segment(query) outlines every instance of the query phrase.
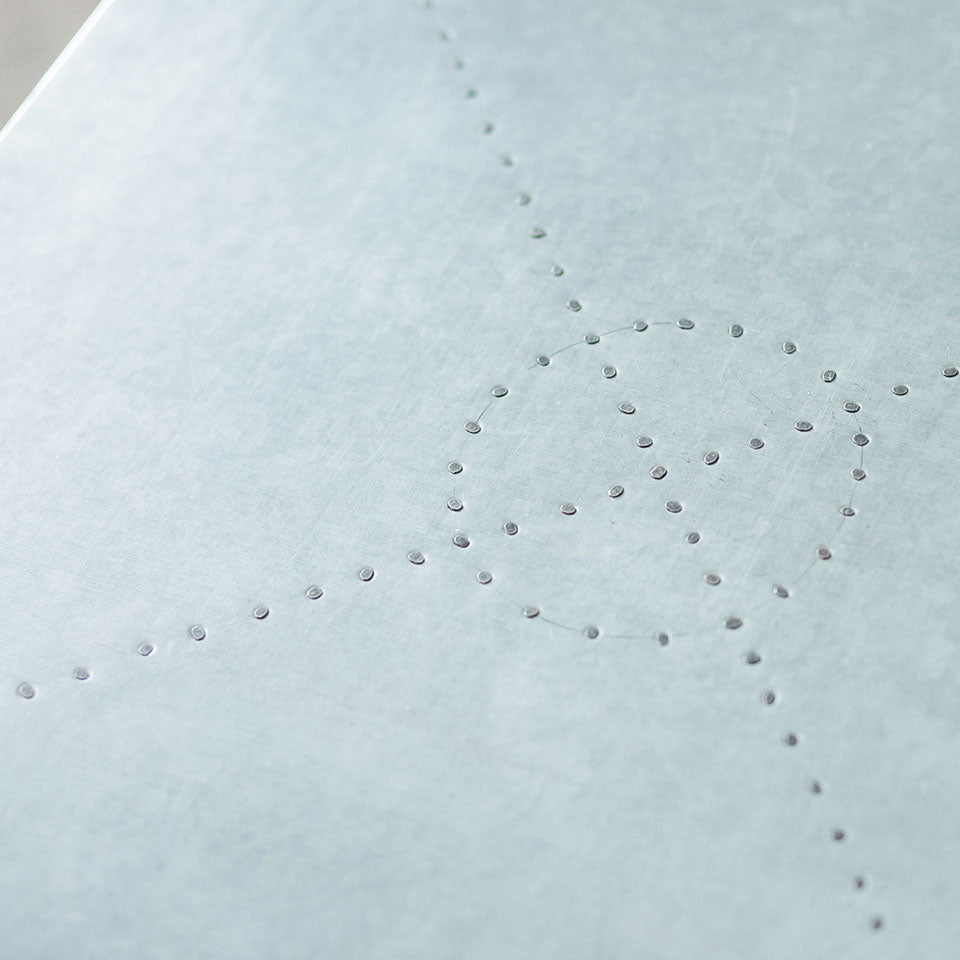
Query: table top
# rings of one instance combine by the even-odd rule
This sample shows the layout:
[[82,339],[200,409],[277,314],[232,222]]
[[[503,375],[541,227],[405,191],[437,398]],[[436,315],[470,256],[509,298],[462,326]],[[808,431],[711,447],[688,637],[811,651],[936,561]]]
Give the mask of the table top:
[[797,3],[366,2],[119,0],[108,5],[0,138],[0,432],[5,442],[0,573],[5,590],[0,695],[7,774],[0,788],[0,936],[11,956],[614,958],[948,957],[958,936],[957,599],[960,520],[956,434],[960,314],[955,291],[960,13],[953,3]]

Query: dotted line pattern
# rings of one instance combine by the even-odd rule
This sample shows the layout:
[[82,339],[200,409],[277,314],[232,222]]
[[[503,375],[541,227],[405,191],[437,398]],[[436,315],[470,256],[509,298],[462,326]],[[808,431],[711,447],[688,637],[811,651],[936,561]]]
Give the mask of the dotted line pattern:
[[[859,421],[860,403],[846,400],[841,407],[844,412],[856,417],[857,430],[850,438],[858,453],[857,465],[850,470],[851,479],[858,483],[866,478],[864,450],[872,442]],[[641,322],[614,329],[602,335],[588,333],[582,339],[566,345],[551,353],[540,355],[530,367],[548,366],[558,354],[575,347],[597,344],[602,337],[628,330],[643,331],[653,325],[672,325],[673,321]],[[525,618],[542,622],[559,629],[581,633],[589,641],[601,637],[601,628],[595,624],[580,627],[544,616],[538,605],[512,602]],[[829,561],[833,556],[832,548],[821,542],[810,561],[792,581],[797,583],[819,562]],[[836,539],[846,521],[856,515],[852,495],[839,509],[840,519],[829,540]],[[476,418],[465,423],[464,428],[468,435],[475,436],[485,430],[480,421],[492,406],[489,402]],[[723,620],[722,629],[739,630],[744,624],[744,616],[730,615]],[[752,667],[762,663],[763,657],[757,650],[750,650],[741,656],[745,666]],[[786,599],[791,595],[788,587],[779,582],[772,585],[770,598]],[[446,502],[447,509],[459,514],[465,509],[462,498],[453,494]],[[790,749],[800,745],[800,736],[791,730],[782,735],[782,743]],[[709,450],[702,455],[702,463],[708,467],[716,465],[721,458],[718,450]],[[648,471],[654,481],[663,480],[669,473],[667,466],[657,464]],[[652,633],[652,640],[662,648],[670,644],[670,635],[662,630]],[[764,705],[773,706],[779,697],[773,689],[765,689],[760,698]],[[708,586],[717,586],[724,580],[718,572],[709,571],[702,577]],[[683,503],[671,498],[663,504],[667,512],[677,514],[683,512]],[[511,538],[519,533],[521,525],[512,520],[503,524],[503,532]],[[792,429],[804,434],[812,432],[815,426],[809,421],[797,420]],[[559,504],[560,514],[573,517],[577,512],[577,506],[569,501]],[[847,832],[839,827],[831,830],[830,838],[835,844],[847,840]],[[630,401],[622,401],[617,408],[621,415],[633,415],[637,409]],[[453,536],[453,544],[463,548],[470,547],[470,539],[460,531]],[[868,882],[863,874],[856,874],[851,880],[854,890],[864,890]],[[880,931],[885,923],[882,915],[874,914],[869,921],[869,929]],[[621,483],[608,489],[608,497],[618,500],[626,490]],[[891,391],[895,397],[904,397],[910,392],[907,385],[898,382]],[[821,372],[820,378],[827,384],[837,382],[837,373],[831,369]],[[823,783],[815,779],[808,784],[811,795],[823,795]],[[461,461],[452,461],[447,468],[450,473],[459,476],[465,471]],[[636,441],[638,447],[645,449],[655,445],[651,436],[639,436]],[[752,437],[748,442],[750,448],[759,452],[766,444],[761,437]],[[702,539],[698,530],[685,534],[685,542],[694,546]],[[617,368],[609,365],[601,368],[601,375],[610,380],[618,374]],[[479,583],[488,584],[494,579],[489,571],[481,570],[476,575]],[[506,396],[510,390],[502,384],[490,390],[494,398]],[[694,321],[684,318],[674,324],[681,330],[693,329]],[[797,345],[788,341],[781,346],[785,354],[795,354]],[[740,337],[744,329],[735,323],[729,330],[731,337]],[[940,372],[950,379],[957,375],[956,367],[949,366]],[[633,634],[610,634],[611,638],[636,639]]]
[[[559,348],[552,353],[539,355],[527,369],[550,365],[556,356],[573,347],[596,344],[604,337],[630,330],[642,332],[649,326],[672,325],[673,321],[641,321],[600,334],[588,333],[582,339]],[[524,617],[566,630],[582,631],[579,627],[550,620],[535,605],[517,605]],[[498,385],[491,390],[492,398],[476,418],[465,423],[466,434],[475,435],[482,432],[481,420],[495,399],[506,396],[509,388]],[[858,423],[858,432],[852,440],[860,449],[859,465],[852,470],[853,479],[859,481],[865,478],[863,449],[870,441]],[[15,695],[28,702],[38,698],[38,688],[32,681],[22,681],[15,686]],[[829,560],[833,554],[827,546],[819,546],[815,557],[796,579],[803,576],[819,561]],[[186,630],[187,637],[201,643],[208,637],[206,628],[198,622]],[[323,587],[311,583],[302,591],[305,598],[314,602],[324,596]],[[157,650],[153,643],[144,641],[135,647],[136,656],[149,657]],[[355,575],[362,582],[371,582],[376,575],[373,566],[362,566]],[[411,550],[406,557],[412,565],[423,565],[427,558],[421,550]],[[82,683],[93,676],[88,668],[79,666],[72,670],[72,677]],[[270,612],[268,605],[259,604],[250,613],[257,620],[266,620]],[[743,618],[731,615],[723,623],[724,629],[737,630],[743,625]],[[452,495],[445,504],[450,511],[458,513],[465,508],[461,499]],[[471,545],[466,534],[456,533],[451,540],[455,547],[465,549]],[[602,636],[599,626],[589,625],[582,632],[587,639],[594,640]],[[841,508],[841,519],[835,535],[845,520],[855,514],[851,501]],[[716,464],[720,458],[719,452],[712,450],[704,453],[703,462],[709,466]],[[476,581],[485,586],[493,581],[492,573],[481,570],[476,573]],[[529,238],[536,240],[548,235],[543,227],[535,226],[528,229]],[[799,736],[789,731],[781,738],[787,747],[799,745]],[[517,206],[528,207],[533,199],[529,193],[522,192],[516,195]],[[502,527],[507,536],[516,536],[520,526],[514,521],[508,521]],[[649,471],[654,480],[664,479],[668,470],[659,464]],[[782,584],[775,584],[772,593],[774,597],[787,598],[790,592]],[[583,304],[572,298],[564,304],[569,312],[580,313]],[[747,665],[755,665],[762,661],[760,654],[752,651],[743,657]],[[674,323],[680,330],[691,330],[695,325],[693,320],[681,318]],[[734,324],[727,329],[731,338],[740,338],[744,332],[742,325]],[[680,513],[683,509],[680,501],[670,500],[664,506],[669,512]],[[766,705],[773,705],[778,697],[774,691],[766,690],[761,699]],[[464,470],[460,461],[451,461],[446,469],[457,476]],[[708,585],[718,585],[722,577],[710,571],[703,578]],[[906,396],[910,391],[905,384],[897,384],[891,389],[895,396]],[[811,794],[821,795],[824,787],[817,779],[808,784]],[[659,632],[654,635],[654,641],[663,647],[670,643],[668,634]],[[940,371],[945,378],[957,378],[957,366],[947,366]],[[618,406],[623,415],[633,415],[636,407],[625,401]],[[561,513],[572,516],[577,512],[574,503],[560,504]],[[843,842],[846,837],[845,830],[838,828],[831,832],[833,842]],[[814,427],[807,421],[796,421],[795,430],[808,433]],[[795,343],[788,341],[782,344],[783,353],[790,355],[798,351]],[[854,400],[843,404],[844,411],[855,414],[861,409]],[[624,492],[622,485],[615,485],[607,492],[611,498],[619,498]],[[821,375],[824,382],[831,383],[838,378],[834,370],[826,370]],[[883,927],[884,919],[878,915],[871,918],[870,926],[877,931]],[[500,161],[505,168],[515,167],[512,155],[503,154]],[[555,263],[549,270],[553,277],[562,277],[565,268]],[[602,375],[610,380],[618,374],[613,366],[602,368]],[[636,442],[641,449],[651,446],[654,441],[648,437],[639,437]],[[763,448],[764,441],[756,436],[748,442],[755,451]],[[858,875],[853,878],[853,887],[863,889],[866,885],[865,877]],[[686,534],[686,543],[696,544],[701,536],[695,531]],[[450,43],[452,38],[449,31],[441,30],[438,35],[441,42]],[[466,90],[466,99],[473,100],[479,96],[475,87]],[[453,64],[456,70],[466,70],[466,63],[458,57]],[[496,127],[489,120],[482,129],[485,134],[492,134]],[[423,7],[433,9],[433,0],[424,0]]]
[[[549,366],[555,357],[571,348],[594,345],[606,337],[626,331],[643,332],[654,326],[675,326],[681,330],[693,330],[695,322],[682,317],[679,321],[637,321],[629,325],[618,327],[603,334],[587,333],[579,340],[569,343],[549,354],[542,354],[527,369]],[[857,416],[857,431],[851,438],[854,445],[859,448],[859,462],[849,473],[854,481],[861,481],[867,476],[864,467],[864,449],[870,442]],[[583,633],[591,638],[600,634],[600,628],[592,624],[584,628],[543,617],[542,621],[565,630]],[[467,434],[474,436],[486,429],[481,422],[493,405],[491,399],[476,418],[465,422],[464,427]],[[852,496],[839,508],[840,520],[831,537],[836,538],[845,520],[856,515]],[[816,559],[827,560],[832,557],[831,549],[821,543],[816,549],[815,559],[793,579],[799,581],[816,563]],[[447,509],[459,514],[466,508],[455,488],[446,503]],[[720,460],[720,452],[710,448],[700,458],[704,466],[715,466]],[[658,463],[648,471],[652,480],[663,480],[669,473],[667,466]],[[511,602],[532,620],[541,614],[537,606]],[[680,514],[685,507],[678,499],[668,499],[663,505],[670,514]],[[448,463],[447,470],[459,479],[464,475],[465,469],[461,459]],[[559,503],[559,513],[570,517],[578,513],[578,509],[574,502]],[[621,401],[617,408],[620,414],[629,416],[638,412],[633,402]],[[729,615],[722,624],[728,629],[736,629],[743,625],[743,617]],[[799,433],[810,433],[815,428],[810,421],[798,420],[792,426]],[[619,375],[618,367],[604,364],[600,372],[605,379],[611,380]],[[655,445],[652,436],[640,435],[635,442],[638,447],[646,450]],[[606,492],[611,499],[620,499],[626,491],[622,484],[616,484]],[[517,522],[510,520],[503,525],[503,531],[511,537],[516,535],[520,528]],[[723,581],[718,573],[709,572],[703,577],[706,584],[717,586]],[[510,392],[506,386],[496,385],[490,392],[495,400],[504,397]],[[459,531],[452,540],[457,546],[466,547],[470,545],[469,537]],[[789,596],[788,589],[779,583],[773,585],[772,596],[784,598]],[[765,447],[764,439],[754,436],[747,443],[752,450],[759,451]],[[856,414],[861,410],[860,403],[849,401],[843,404],[844,412]],[[687,544],[696,544],[702,539],[699,531],[691,531],[684,536]],[[838,377],[833,369],[819,374],[824,383],[833,383]],[[744,329],[737,323],[728,328],[733,338],[741,337]],[[791,340],[781,346],[786,354],[795,354],[798,348]],[[669,642],[669,636],[659,631],[652,635],[664,646]],[[903,396],[909,391],[905,385],[899,384],[893,388],[894,395]],[[639,639],[635,634],[614,633],[612,638]],[[484,584],[493,580],[489,571],[482,571]],[[747,661],[753,663],[761,662],[756,654],[752,653],[747,656],[758,658]]]
[[[651,322],[639,320],[632,324],[615,328],[604,334],[590,333],[547,354],[538,355],[529,368],[549,366],[559,354],[576,347],[598,344],[602,337],[630,330],[642,332],[650,326],[672,324],[669,320]],[[595,640],[601,636],[600,628],[592,623],[582,628],[545,618],[537,605],[516,604],[525,618],[538,620],[564,630],[581,631],[586,639]],[[870,440],[857,417],[857,432],[850,438],[859,451],[859,462],[850,472],[855,482],[865,480],[864,451]],[[831,560],[832,550],[821,543],[810,563],[796,576],[799,581],[816,563]],[[495,400],[489,400],[477,417],[464,423],[465,433],[474,436],[482,432],[481,420]],[[838,535],[845,521],[856,514],[852,497],[840,509],[840,519],[832,537]],[[730,615],[722,622],[725,629],[737,631],[744,623],[742,617]],[[701,458],[706,466],[713,466],[720,460],[720,452],[710,449]],[[464,509],[463,500],[454,495],[447,500],[447,508],[458,514]],[[790,595],[787,587],[777,582],[772,589],[772,598],[786,599]],[[786,732],[781,739],[789,749],[798,746],[800,739],[795,732]],[[759,652],[751,651],[743,655],[746,666],[755,666],[763,660]],[[538,240],[548,236],[544,226],[532,226],[527,233],[531,239]],[[666,466],[656,465],[649,472],[653,480],[662,480],[669,473]],[[843,404],[842,411],[855,416],[859,415],[860,403],[850,400]],[[695,325],[693,320],[682,316],[674,322],[679,330],[692,330]],[[728,329],[729,336],[737,340],[744,335],[743,325],[734,322]],[[793,429],[808,434],[815,428],[810,421],[797,420]],[[869,920],[869,928],[876,931],[883,929],[884,918],[876,913]],[[516,196],[518,206],[528,207],[534,198],[525,190]],[[664,508],[671,513],[681,513],[684,506],[677,500],[667,500]],[[799,350],[795,342],[787,340],[780,345],[784,354],[791,356]],[[892,394],[897,397],[907,396],[910,388],[901,382],[892,386]],[[517,521],[508,521],[502,528],[507,536],[516,536],[519,531]],[[770,707],[777,701],[777,693],[768,689],[762,694],[762,702]],[[452,543],[461,548],[469,547],[470,541],[465,534],[457,532]],[[829,384],[837,381],[837,372],[829,368],[820,374],[822,381]],[[560,514],[572,516],[578,511],[573,503],[566,502],[559,505]],[[618,408],[622,415],[633,415],[637,408],[628,401],[622,401]],[[841,843],[846,839],[846,831],[836,827],[830,834],[832,842]],[[704,574],[704,582],[713,587],[723,580],[716,572]],[[564,303],[567,310],[579,314],[583,305],[575,298]],[[624,494],[624,486],[617,484],[609,488],[608,495],[615,500]],[[606,365],[601,370],[603,378],[612,379],[619,373],[613,365]],[[498,384],[490,392],[494,399],[505,397],[509,388]],[[447,468],[452,475],[459,475],[464,471],[461,461],[452,461]],[[810,793],[819,796],[824,792],[820,780],[812,780],[809,785]],[[858,873],[851,881],[855,890],[866,888],[866,878]],[[959,371],[951,364],[940,371],[945,378],[955,378]],[[490,571],[479,571],[476,580],[488,585],[493,579]],[[669,644],[669,634],[656,632],[653,639],[661,646]],[[764,439],[753,436],[748,445],[755,450],[763,449]],[[642,436],[635,441],[640,448],[653,446],[653,438]],[[686,534],[686,543],[695,544],[701,539],[696,530]],[[508,168],[516,164],[511,154],[502,154],[502,164]],[[558,277],[566,272],[559,263],[550,268],[551,276]],[[439,39],[446,44],[451,41],[451,31],[439,30]],[[475,100],[479,93],[474,86],[467,90],[467,99]],[[457,70],[465,69],[465,62],[459,57],[453,62]],[[484,133],[489,134],[496,128],[489,120],[484,126]],[[422,0],[427,10],[434,8],[433,0]]]

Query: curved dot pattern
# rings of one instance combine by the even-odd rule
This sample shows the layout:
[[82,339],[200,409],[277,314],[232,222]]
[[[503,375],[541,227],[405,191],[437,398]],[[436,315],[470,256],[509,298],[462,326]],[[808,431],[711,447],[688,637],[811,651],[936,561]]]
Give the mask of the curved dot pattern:
[[[25,680],[15,687],[16,694],[24,700],[37,698],[37,687]],[[188,628],[188,636],[197,642],[207,638],[207,629],[198,623]],[[150,657],[156,650],[154,643],[143,641],[134,648],[141,657]],[[316,584],[306,587],[303,595],[313,601],[323,596],[323,590]],[[738,630],[743,624],[741,617],[729,616],[722,623],[727,630]],[[87,681],[92,675],[86,667],[75,667],[71,675],[78,681]],[[468,434],[479,434],[482,429],[478,419],[465,421],[464,428]],[[904,397],[911,393],[908,384],[898,383],[891,388],[893,396]],[[360,581],[371,581],[374,576],[374,568],[366,565],[357,572]],[[870,442],[869,436],[861,431],[853,435],[853,443],[862,449]],[[601,632],[599,627],[590,624],[581,631],[587,639],[597,639]],[[420,565],[426,558],[421,551],[413,550],[406,555],[411,564]],[[958,367],[950,365],[940,368],[940,374],[949,380],[958,376]],[[258,620],[265,620],[271,611],[261,603],[251,613]],[[733,324],[727,329],[730,338],[739,339],[745,333],[741,324]],[[782,736],[783,744],[793,747],[800,743],[797,733],[790,732]],[[532,239],[541,239],[547,236],[546,228],[535,226],[527,231]],[[523,616],[530,619],[538,618],[541,612],[537,606],[522,607]],[[828,368],[820,374],[822,381],[829,384],[837,380],[837,372]],[[753,650],[742,656],[749,665],[761,663],[761,655]],[[503,523],[503,531],[509,536],[515,536],[520,529],[514,521]],[[481,570],[475,574],[478,583],[489,584],[493,578],[489,571]],[[716,463],[720,457],[716,451],[707,451],[702,460],[707,466]],[[470,541],[464,534],[455,534],[452,542],[459,547],[469,547]],[[459,475],[464,469],[460,461],[451,461],[446,468],[453,475]],[[680,330],[692,330],[695,325],[692,320],[681,318],[675,322]],[[531,201],[530,193],[523,192],[516,195],[517,206],[527,206]],[[461,499],[452,496],[447,502],[449,509],[459,511],[464,507]],[[629,329],[639,332],[647,331],[649,325],[646,320],[636,320]],[[667,475],[666,467],[658,466],[649,471],[652,478],[661,479]],[[867,477],[862,464],[851,471],[852,479],[859,481]],[[764,704],[773,705],[778,698],[772,690],[766,690],[762,697]],[[658,631],[653,638],[663,648],[669,644],[669,635]],[[879,914],[870,918],[871,929],[878,930],[884,926],[884,920]],[[495,399],[507,396],[508,388],[497,385],[490,392]],[[841,515],[846,519],[856,515],[852,504],[840,507]],[[708,584],[717,585],[721,582],[720,574],[708,573],[703,577]],[[608,365],[603,368],[603,376],[610,380],[617,375],[616,366]],[[619,406],[620,412],[632,414],[637,410],[631,402],[624,401]],[[842,408],[849,413],[857,413],[861,406],[855,401],[848,401]],[[817,556],[824,561],[833,554],[827,546],[819,546]],[[813,428],[809,421],[796,421],[795,428],[803,433]],[[551,363],[550,354],[540,354],[535,364],[546,367]],[[785,341],[781,347],[786,354],[797,352],[796,343]],[[835,843],[844,840],[846,835],[842,829],[834,829],[831,835]],[[555,263],[549,269],[553,277],[564,276],[564,268]],[[666,503],[669,512],[681,512],[680,501],[671,500]],[[620,497],[624,488],[619,484],[609,488],[609,497]],[[810,792],[817,795],[823,791],[820,782],[815,780],[809,783]],[[784,598],[790,595],[784,586],[775,585],[774,596]],[[576,313],[582,308],[578,300],[567,300],[566,307]],[[763,439],[755,437],[749,441],[752,448],[759,451],[764,445]],[[698,531],[685,536],[686,543],[695,544],[701,539]],[[512,155],[502,154],[501,163],[506,167],[515,166]],[[636,440],[641,449],[650,446],[653,441],[647,436]],[[588,344],[599,343],[600,335],[588,334],[583,341]],[[442,31],[439,38],[448,44],[453,39],[450,31]],[[488,121],[482,128],[487,135],[495,130],[494,121]],[[864,879],[858,876],[852,881],[857,889],[864,888]],[[565,503],[561,508],[564,513],[575,513],[577,508]],[[465,69],[464,61],[458,59],[453,63],[457,70]],[[477,89],[470,87],[466,95],[471,99],[477,96]]]

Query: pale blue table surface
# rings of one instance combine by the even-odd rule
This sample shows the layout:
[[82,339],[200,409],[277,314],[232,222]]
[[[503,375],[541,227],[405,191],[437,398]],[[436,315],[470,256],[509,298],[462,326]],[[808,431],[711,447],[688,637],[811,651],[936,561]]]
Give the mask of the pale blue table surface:
[[461,958],[793,960],[955,957],[960,934],[957,597],[960,508],[957,443],[958,335],[960,10],[954,3],[570,2],[351,0],[115,0],[0,139],[0,504],[0,578],[5,598],[0,645],[0,955],[13,958]]

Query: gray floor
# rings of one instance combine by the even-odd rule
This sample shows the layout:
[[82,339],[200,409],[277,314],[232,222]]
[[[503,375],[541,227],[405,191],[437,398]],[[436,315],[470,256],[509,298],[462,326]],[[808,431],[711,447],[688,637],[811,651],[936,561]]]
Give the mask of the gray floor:
[[82,24],[96,5],[95,0],[0,0],[0,126],[6,122]]

